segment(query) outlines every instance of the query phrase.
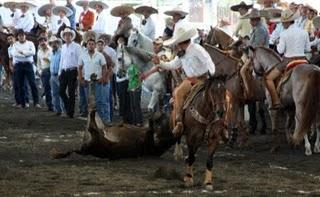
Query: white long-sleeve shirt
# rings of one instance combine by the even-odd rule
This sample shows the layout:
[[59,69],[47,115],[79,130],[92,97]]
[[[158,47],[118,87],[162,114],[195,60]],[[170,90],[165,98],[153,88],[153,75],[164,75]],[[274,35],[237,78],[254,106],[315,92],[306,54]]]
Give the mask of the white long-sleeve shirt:
[[29,11],[26,13],[21,13],[21,14],[15,26],[16,29],[22,29],[26,32],[30,32],[34,25],[34,18],[30,12]]
[[16,42],[13,44],[12,49],[12,54],[11,52],[13,59],[13,63],[15,64],[21,62],[28,62],[32,63],[34,61],[33,56],[34,56],[36,52],[35,47],[33,43],[34,42],[26,41],[24,43]]
[[54,26],[57,30],[58,32],[58,30],[63,23],[67,25],[66,26],[70,27],[70,23],[69,19],[65,16],[62,18],[59,17],[56,21],[56,26]]
[[45,21],[42,25],[48,28],[48,31],[54,33],[52,34],[56,34],[58,31],[58,27],[59,29],[58,23],[59,17],[55,15],[53,15],[50,17],[45,19]]
[[288,58],[295,57],[301,57],[305,56],[305,52],[310,52],[311,50],[309,38],[309,36],[307,32],[300,28],[295,25],[291,25],[288,29],[284,30],[280,35],[279,44],[277,45],[277,49],[280,54],[284,54],[284,56]]
[[67,45],[68,44],[65,44],[63,45],[61,51],[61,56],[59,70],[59,75],[61,74],[62,70],[73,68],[77,68],[78,66],[79,59],[82,53],[82,49],[80,45],[74,42],[71,43]]
[[6,24],[6,25],[16,27],[17,24],[21,14],[21,11],[18,9],[17,9],[13,12],[11,12],[10,17],[10,19],[8,23],[6,23],[6,21],[3,22]]
[[40,48],[38,49],[37,58],[37,67],[40,74],[41,74],[44,69],[46,69],[50,68],[50,61],[51,61],[50,59],[52,55],[52,50],[49,46],[44,52],[44,50]]
[[145,18],[146,22],[143,26],[142,22],[139,27],[141,32],[152,40],[154,40],[155,36],[155,26],[154,22],[151,17],[150,17],[146,19]]
[[285,30],[282,24],[283,23],[278,23],[276,26],[275,30],[273,31],[271,35],[269,40],[270,44],[275,44],[278,39],[280,38],[280,34]]
[[102,34],[107,33],[107,16],[105,11],[103,11],[97,15],[97,19],[92,28],[92,32],[93,30],[94,32]]
[[184,56],[180,57],[176,57],[172,61],[168,62],[161,62],[159,66],[164,69],[167,70],[174,70],[179,68],[182,67],[187,77],[198,77],[204,74],[209,71],[212,76],[215,72],[215,66],[211,59],[210,55],[208,53],[204,48],[199,45],[194,43],[190,43],[190,44],[186,50]]

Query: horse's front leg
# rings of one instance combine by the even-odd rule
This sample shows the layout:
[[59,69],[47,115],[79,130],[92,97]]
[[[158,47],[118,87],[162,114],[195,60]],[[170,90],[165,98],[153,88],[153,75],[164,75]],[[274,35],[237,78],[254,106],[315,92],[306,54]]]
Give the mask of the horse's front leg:
[[311,145],[308,138],[308,137],[307,133],[304,137],[305,145],[305,155],[308,156],[312,155]]
[[316,131],[317,135],[316,140],[314,148],[314,152],[316,153],[320,153],[320,122],[316,129],[317,133]]
[[193,178],[194,175],[193,170],[193,165],[195,161],[195,155],[196,149],[194,145],[188,145],[189,155],[188,153],[188,158],[186,160],[186,165],[187,163],[186,169],[186,173],[184,177],[184,182],[186,187],[190,187],[193,186],[194,183]]
[[150,111],[154,111],[157,104],[158,104],[159,100],[160,92],[157,90],[153,90],[152,95],[150,101],[148,105],[148,110]]
[[206,168],[204,181],[204,185],[207,190],[213,190],[213,171],[212,173],[213,165],[213,156],[218,146],[220,139],[221,138],[213,137],[215,138],[211,138],[208,143],[208,155],[206,164]]

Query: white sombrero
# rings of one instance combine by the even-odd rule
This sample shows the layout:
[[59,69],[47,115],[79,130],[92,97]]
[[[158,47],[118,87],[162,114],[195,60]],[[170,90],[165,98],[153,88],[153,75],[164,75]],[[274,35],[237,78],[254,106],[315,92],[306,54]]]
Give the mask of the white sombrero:
[[13,7],[16,6],[17,2],[13,1],[8,1],[10,2],[4,2],[3,5],[5,8],[9,8],[8,9]]
[[75,31],[69,28],[65,28],[62,32],[61,30],[60,36],[65,42],[64,35],[64,34],[69,33],[73,34],[72,35],[72,40],[74,40],[76,36],[76,35]]
[[71,16],[73,13],[73,12],[70,8],[63,6],[56,6],[52,9],[54,10],[52,11],[54,15],[59,15],[59,14],[60,11],[64,11],[65,12],[67,17]]
[[92,1],[89,3],[89,7],[93,9],[95,9],[96,5],[100,6],[104,9],[108,9],[109,7],[107,4],[101,1]]
[[122,6],[117,6],[112,9],[110,13],[111,13],[112,16],[121,17],[119,16],[125,15],[129,15],[133,13],[134,12],[134,8],[133,10],[132,6],[124,5],[120,5]]
[[180,29],[177,29],[173,37],[163,42],[163,45],[167,46],[172,45],[178,44],[185,41],[190,39],[197,34],[197,30],[193,28],[186,30],[188,29],[182,28],[178,28]]
[[41,16],[45,16],[45,14],[46,10],[51,9],[51,11],[54,6],[54,4],[46,4],[42,6],[38,9],[38,15]]
[[20,7],[25,6],[29,8],[27,9],[31,9],[36,7],[37,6],[29,2],[18,2],[20,3],[16,3],[16,8],[22,8]]
[[50,46],[53,42],[58,42],[60,46],[62,44],[62,40],[61,39],[56,37],[57,36],[52,35],[54,36],[51,36],[48,42]]
[[179,16],[184,17],[189,14],[187,13],[189,12],[184,11],[180,8],[175,8],[172,10],[170,10],[163,13],[170,16],[174,16],[176,14],[181,15]]
[[140,6],[135,9],[135,13],[142,14],[143,14],[144,11],[146,11],[152,14],[154,14],[158,13],[158,10],[150,6]]
[[76,5],[82,7],[84,3],[85,4],[88,4],[89,6],[89,0],[80,0],[76,2]]
[[293,21],[299,17],[299,13],[298,12],[294,13],[292,10],[288,9],[283,11],[282,10],[281,17],[281,22],[289,22]]

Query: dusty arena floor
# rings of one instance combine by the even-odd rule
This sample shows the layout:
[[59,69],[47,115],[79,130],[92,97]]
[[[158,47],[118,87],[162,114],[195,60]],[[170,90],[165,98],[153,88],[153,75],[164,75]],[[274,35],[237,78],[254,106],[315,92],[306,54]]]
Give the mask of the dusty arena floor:
[[195,186],[191,188],[184,188],[181,180],[184,170],[184,163],[174,161],[171,150],[160,158],[148,158],[126,159],[111,161],[107,159],[99,159],[89,156],[85,157],[77,155],[73,155],[67,159],[57,160],[52,160],[48,154],[53,145],[67,149],[80,146],[82,133],[85,129],[86,121],[82,120],[57,117],[43,109],[36,111],[32,108],[26,109],[16,109],[11,107],[12,99],[8,93],[0,92],[0,196],[108,196],[210,196],[214,195],[225,196],[281,196],[320,195],[320,155],[304,156],[302,147],[296,150],[290,150],[285,142],[279,153],[274,155],[269,153],[271,140],[270,135],[262,136],[258,135],[250,137],[250,148],[231,150],[220,147],[214,158],[214,191],[207,191],[201,186],[205,164],[205,146],[198,152],[196,166]]

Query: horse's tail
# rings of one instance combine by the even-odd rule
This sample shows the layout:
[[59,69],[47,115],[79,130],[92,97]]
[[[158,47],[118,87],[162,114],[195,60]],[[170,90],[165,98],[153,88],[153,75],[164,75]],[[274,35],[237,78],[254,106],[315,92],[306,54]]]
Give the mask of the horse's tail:
[[304,104],[301,115],[300,124],[296,125],[297,126],[296,131],[293,136],[293,140],[294,144],[299,144],[304,137],[310,130],[311,126],[314,122],[318,111],[319,111],[320,105],[320,92],[319,88],[320,82],[320,72],[317,71],[313,73],[312,74],[309,80],[309,85],[305,88],[307,88],[305,92],[305,97],[302,103]]
[[65,152],[61,150],[54,147],[54,148],[51,149],[49,155],[50,153],[51,158],[54,159],[60,159],[69,157],[72,153],[82,154],[81,153],[81,151],[79,150],[73,150],[65,151]]

